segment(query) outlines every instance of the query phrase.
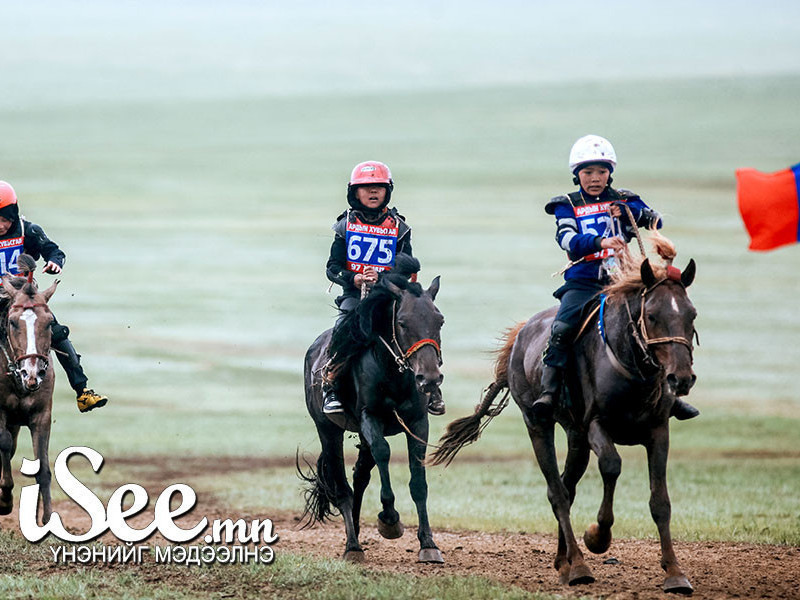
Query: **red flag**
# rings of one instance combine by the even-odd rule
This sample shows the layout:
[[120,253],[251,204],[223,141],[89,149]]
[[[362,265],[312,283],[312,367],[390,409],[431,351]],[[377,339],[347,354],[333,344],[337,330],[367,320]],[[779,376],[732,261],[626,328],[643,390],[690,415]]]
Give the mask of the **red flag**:
[[751,239],[749,250],[770,250],[783,245],[800,242],[800,162],[794,167],[773,173],[763,173],[751,168],[736,169],[738,204],[741,215]]

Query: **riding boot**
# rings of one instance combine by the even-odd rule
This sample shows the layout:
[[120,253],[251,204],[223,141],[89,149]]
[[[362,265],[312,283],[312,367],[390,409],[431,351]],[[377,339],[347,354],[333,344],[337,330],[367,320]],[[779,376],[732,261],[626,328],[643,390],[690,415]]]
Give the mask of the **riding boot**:
[[553,417],[554,404],[560,393],[563,371],[561,368],[544,364],[542,374],[542,392],[539,398],[533,403],[532,408],[535,416],[541,420],[546,420]]
[[695,407],[689,403],[676,397],[671,409],[670,416],[674,416],[678,420],[686,420],[691,419],[699,415],[700,411]]
[[52,326],[51,348],[54,350],[58,360],[65,372],[71,387],[75,390],[77,398],[77,405],[80,412],[87,412],[103,406],[108,402],[108,398],[99,394],[87,387],[88,379],[85,374],[80,363],[80,357],[68,337],[69,329],[55,321]]

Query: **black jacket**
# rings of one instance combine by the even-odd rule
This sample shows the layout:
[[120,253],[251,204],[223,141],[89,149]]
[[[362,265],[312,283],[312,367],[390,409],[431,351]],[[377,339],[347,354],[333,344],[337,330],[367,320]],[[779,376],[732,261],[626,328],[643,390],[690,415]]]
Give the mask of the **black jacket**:
[[[24,251],[38,261],[39,257],[48,262],[51,261],[63,268],[66,257],[65,253],[61,250],[57,244],[48,238],[41,226],[37,224],[27,221],[23,216],[22,223],[24,230]],[[20,221],[18,220],[1,239],[8,239],[20,236]]]
[[[337,222],[332,226],[335,234],[326,266],[326,277],[334,283],[342,286],[344,295],[360,294],[353,281],[356,273],[347,270],[347,259],[346,228],[348,219],[355,219],[354,211],[348,210],[337,217]],[[412,256],[411,237],[411,228],[406,224],[403,216],[399,214],[395,208],[390,208],[387,214],[395,219],[398,225],[398,239],[396,249],[396,254],[405,253]]]

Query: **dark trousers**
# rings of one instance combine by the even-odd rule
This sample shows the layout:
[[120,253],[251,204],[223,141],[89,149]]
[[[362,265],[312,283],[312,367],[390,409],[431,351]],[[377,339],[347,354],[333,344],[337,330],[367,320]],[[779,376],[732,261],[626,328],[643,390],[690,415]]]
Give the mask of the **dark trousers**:
[[566,367],[569,349],[578,330],[583,309],[590,301],[600,293],[605,283],[598,280],[589,280],[580,279],[568,281],[553,294],[560,300],[560,305],[551,329],[551,335],[543,357],[543,364],[562,369]]
[[53,322],[51,325],[52,336],[51,341],[51,346],[55,353],[58,360],[65,372],[71,387],[78,393],[82,392],[86,385],[88,380],[80,364],[80,356],[68,338],[69,334],[69,328],[57,322],[54,315]]

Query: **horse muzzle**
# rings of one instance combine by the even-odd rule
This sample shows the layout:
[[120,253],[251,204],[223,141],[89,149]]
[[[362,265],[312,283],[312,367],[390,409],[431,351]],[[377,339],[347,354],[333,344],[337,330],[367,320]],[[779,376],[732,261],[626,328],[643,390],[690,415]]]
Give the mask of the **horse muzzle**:
[[679,376],[674,373],[667,374],[667,383],[676,396],[683,396],[687,395],[695,383],[697,378],[694,373],[684,376]]
[[48,365],[47,361],[37,357],[24,358],[19,362],[17,370],[20,382],[24,391],[28,393],[33,393],[39,389],[47,373]]
[[426,374],[422,373],[415,374],[416,385],[420,391],[426,394],[430,394],[438,390],[442,383],[444,378],[443,374],[437,370],[435,373]]

